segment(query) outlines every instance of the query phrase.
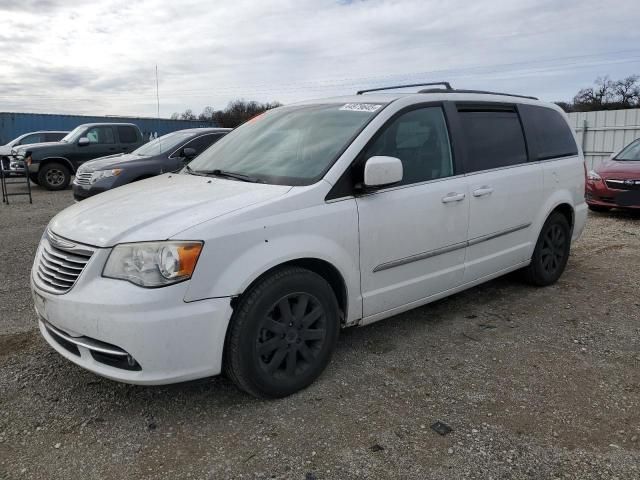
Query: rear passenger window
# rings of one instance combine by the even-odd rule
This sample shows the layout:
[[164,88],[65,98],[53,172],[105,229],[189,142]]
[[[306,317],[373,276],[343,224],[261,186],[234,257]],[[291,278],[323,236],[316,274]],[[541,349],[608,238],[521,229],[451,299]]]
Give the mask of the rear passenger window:
[[45,141],[48,142],[55,142],[60,140],[67,134],[65,133],[46,133],[45,136]]
[[135,143],[138,139],[136,131],[133,127],[127,126],[117,126],[120,143]]
[[535,160],[544,160],[568,156],[573,156],[578,154],[578,150],[573,135],[569,126],[560,113],[554,110],[549,108],[527,105],[522,105],[521,111],[528,127],[527,133],[535,139],[537,154]]
[[528,159],[526,145],[522,128],[518,115],[515,111],[507,110],[464,110],[459,112],[462,130],[462,134],[466,141],[468,156],[468,170],[472,172],[504,167],[526,163]]
[[440,107],[427,107],[409,111],[402,114],[381,130],[373,143],[368,146],[363,153],[364,160],[374,156],[389,156],[399,158],[403,165],[403,178],[399,185],[416,183],[446,177],[453,175],[452,157],[447,129],[443,112]]

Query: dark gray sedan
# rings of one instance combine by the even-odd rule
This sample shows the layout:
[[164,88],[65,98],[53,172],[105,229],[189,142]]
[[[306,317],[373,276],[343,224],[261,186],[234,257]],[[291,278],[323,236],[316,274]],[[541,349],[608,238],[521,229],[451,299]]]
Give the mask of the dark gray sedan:
[[86,162],[79,167],[72,185],[74,198],[80,200],[111,189],[136,181],[179,169],[211,145],[228,133],[232,129],[218,128],[195,128],[173,132],[151,141],[130,153],[107,156]]

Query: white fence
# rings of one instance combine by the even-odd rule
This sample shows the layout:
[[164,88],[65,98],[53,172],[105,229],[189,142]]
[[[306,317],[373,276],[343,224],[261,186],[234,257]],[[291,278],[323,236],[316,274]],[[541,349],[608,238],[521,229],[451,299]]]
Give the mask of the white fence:
[[616,110],[568,113],[570,122],[576,130],[578,139],[582,147],[588,168],[592,168],[615,152],[631,142],[640,137],[640,108],[635,109]]

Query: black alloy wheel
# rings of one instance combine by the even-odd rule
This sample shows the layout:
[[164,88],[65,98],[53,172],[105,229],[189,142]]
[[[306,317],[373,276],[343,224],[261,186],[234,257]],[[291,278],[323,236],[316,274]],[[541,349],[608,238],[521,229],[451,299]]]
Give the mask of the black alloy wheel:
[[241,389],[257,397],[274,398],[287,396],[308,386],[321,374],[329,362],[336,345],[340,327],[339,306],[333,289],[323,277],[309,270],[294,266],[286,266],[278,269],[259,280],[242,295],[234,307],[234,312],[226,335],[223,363],[225,373]]
[[326,339],[326,315],[323,307],[315,297],[303,292],[297,292],[285,296],[274,304],[267,315],[261,319],[256,346],[260,366],[265,374],[277,379],[283,378],[289,380],[294,380],[314,365]]
[[539,235],[530,265],[523,270],[525,278],[529,283],[539,286],[545,286],[550,285],[556,282],[562,274],[566,266],[570,254],[571,238],[571,229],[565,216],[558,212],[554,212],[547,219]]

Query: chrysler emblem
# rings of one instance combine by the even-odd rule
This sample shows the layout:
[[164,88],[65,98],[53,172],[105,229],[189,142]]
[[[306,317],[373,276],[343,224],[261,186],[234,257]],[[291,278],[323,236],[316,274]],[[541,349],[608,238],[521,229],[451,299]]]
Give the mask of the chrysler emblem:
[[57,248],[64,249],[71,249],[77,246],[74,243],[64,239],[54,234],[50,230],[46,232],[50,244]]

